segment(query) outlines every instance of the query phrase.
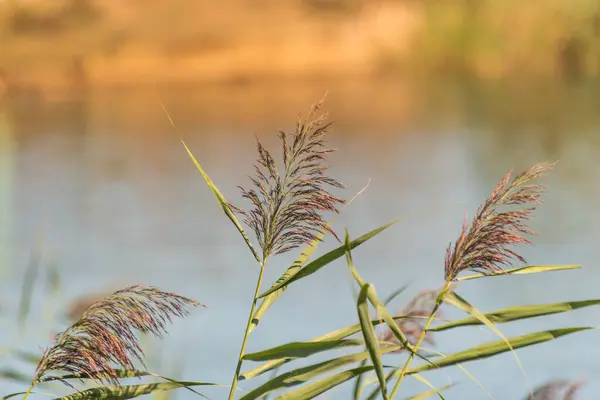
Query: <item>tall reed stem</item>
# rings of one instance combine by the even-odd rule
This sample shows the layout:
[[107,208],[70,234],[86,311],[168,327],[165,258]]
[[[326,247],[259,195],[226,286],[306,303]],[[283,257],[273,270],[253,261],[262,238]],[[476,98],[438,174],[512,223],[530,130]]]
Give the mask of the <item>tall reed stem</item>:
[[248,319],[242,343],[234,376],[232,382],[228,400],[233,400],[238,381],[238,377],[241,370],[243,360],[242,359],[245,354],[245,350],[255,309],[259,294],[263,276],[266,259],[261,262],[260,272],[258,278],[253,300]]
[[410,353],[397,381],[391,393],[389,398],[393,399],[399,388],[405,376],[408,369],[414,358],[415,353],[419,350],[420,345],[424,339],[426,335],[431,324],[432,323],[439,308],[443,302],[443,298],[450,289],[452,281],[446,281],[445,285],[436,298],[436,302],[434,307],[418,339],[416,344],[413,349],[414,351]]
[[24,398],[23,396],[22,400],[26,400],[34,388],[36,384],[34,381],[24,395]]

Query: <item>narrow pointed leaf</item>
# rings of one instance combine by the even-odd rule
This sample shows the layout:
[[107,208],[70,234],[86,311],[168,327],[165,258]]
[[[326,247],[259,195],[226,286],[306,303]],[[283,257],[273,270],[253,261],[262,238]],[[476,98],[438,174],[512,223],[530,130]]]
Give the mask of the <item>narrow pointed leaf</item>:
[[16,370],[7,368],[5,369],[0,369],[0,378],[20,382],[26,384],[30,384],[31,382],[31,376],[26,375]]
[[[253,390],[242,397],[240,400],[251,400],[260,398],[269,393],[305,383],[314,379],[319,376],[335,370],[344,366],[362,361],[369,357],[369,352],[362,352],[336,358],[290,371],[278,376]],[[382,346],[380,350],[382,354],[392,352],[401,348],[401,346]]]
[[[581,308],[600,305],[600,299],[576,301],[558,303],[523,306],[518,306],[506,308],[484,314],[488,320],[496,324],[531,318],[572,311]],[[474,317],[471,317],[460,320],[451,322],[428,329],[431,331],[441,331],[451,329],[458,327],[483,324],[480,320]]]
[[[567,335],[582,331],[593,329],[592,327],[575,327],[573,328],[567,328],[537,332],[515,337],[509,338],[510,346],[503,340],[500,340],[487,343],[462,351],[448,355],[436,361],[435,365],[425,364],[409,369],[406,374],[411,374],[418,373],[454,365],[486,358],[503,353],[516,349],[550,341]],[[401,374],[398,370],[397,375]]]
[[224,212],[235,226],[243,238],[256,260],[260,263],[260,258],[247,235],[224,197],[217,188],[195,158],[185,142],[181,140],[182,143],[196,167],[203,177],[207,185],[219,203]]
[[437,389],[428,381],[420,375],[418,374],[413,374],[412,376],[416,379],[423,383],[427,386],[432,390],[433,390],[435,394],[437,394],[440,399],[445,400],[445,399],[438,389]]
[[[245,372],[240,375],[240,380],[249,379],[259,376],[292,360],[294,358],[288,357],[284,357],[280,359],[268,361],[261,365]],[[360,324],[355,324],[326,334],[307,341],[306,343],[341,340],[358,332],[361,330]],[[384,322],[380,320],[372,320],[371,323],[375,326]],[[407,318],[412,318],[405,316],[394,316],[393,319],[396,320]]]
[[284,358],[291,358],[289,359],[307,357],[321,352],[339,349],[346,347],[353,346],[363,345],[366,343],[362,340],[355,339],[351,340],[335,340],[315,342],[293,342],[267,350],[244,355],[243,359],[250,361],[266,361]]
[[367,301],[367,295],[372,285],[368,284],[363,285],[359,294],[357,306],[359,319],[363,336],[365,340],[366,346],[379,381],[384,399],[387,399],[387,390],[386,383],[378,340],[376,336],[375,331],[371,322],[371,318],[369,312],[369,305]]
[[[86,374],[75,373],[56,376],[47,376],[40,379],[40,383],[41,382],[64,381],[74,379],[80,380],[93,379]],[[150,376],[158,376],[147,371],[137,370],[115,369],[114,371],[116,375],[119,379],[123,379],[139,377]]]
[[405,400],[423,400],[431,397],[435,395],[444,390],[446,390],[456,385],[454,384],[448,384],[443,386],[438,389],[433,389],[408,398]]
[[500,337],[509,347],[515,358],[515,360],[525,379],[528,383],[527,375],[521,362],[516,352],[511,347],[510,341],[505,336],[483,313],[455,292],[449,290],[444,296],[444,301],[456,307],[478,319]]
[[289,392],[277,397],[276,400],[297,400],[312,399],[331,389],[360,375],[373,369],[370,366],[368,367],[360,367],[342,372],[312,383],[295,390]]
[[582,266],[573,264],[574,265],[543,265],[527,266],[516,268],[500,271],[496,271],[484,274],[480,274],[470,275],[462,277],[457,278],[457,280],[462,281],[494,276],[514,275],[525,274],[531,274],[548,272],[565,270],[576,269],[582,268]]
[[179,388],[194,386],[210,386],[215,385],[210,383],[194,382],[162,382],[136,385],[101,387],[93,388],[78,392],[74,394],[60,397],[53,400],[76,400],[93,398],[94,399],[106,399],[117,400],[134,398],[140,396],[157,392],[173,390]]
[[[344,244],[327,253],[308,264],[303,268],[291,272],[288,277],[275,285],[265,292],[258,296],[260,297],[264,297],[296,281],[311,275],[323,267],[343,256],[346,250],[346,245]],[[400,218],[373,230],[351,241],[350,245],[352,249],[357,247],[367,241],[371,239],[388,228],[402,220],[404,218]]]

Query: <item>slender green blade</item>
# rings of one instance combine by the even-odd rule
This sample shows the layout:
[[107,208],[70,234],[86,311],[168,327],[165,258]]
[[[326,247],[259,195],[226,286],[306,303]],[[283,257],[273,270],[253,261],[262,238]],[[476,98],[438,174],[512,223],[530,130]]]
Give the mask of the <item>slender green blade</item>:
[[446,390],[456,385],[454,384],[448,384],[436,389],[432,389],[430,390],[408,398],[405,400],[423,400],[433,396],[437,394],[442,391]]
[[[268,361],[261,365],[245,372],[241,374],[239,379],[241,380],[254,378],[282,365],[294,359],[290,357],[284,357],[280,359]],[[318,337],[312,339],[304,343],[311,343],[325,341],[334,341],[343,339],[356,333],[362,329],[359,323],[351,326],[345,327]],[[378,319],[370,322],[375,326],[384,322]],[[393,319],[395,320],[407,318],[412,318],[405,316],[394,316]]]
[[10,369],[6,368],[4,369],[0,369],[0,378],[19,382],[26,384],[30,384],[31,382],[31,376],[22,373],[13,369]]
[[[92,379],[89,375],[80,373],[73,373],[57,376],[48,376],[41,379],[40,378],[40,382],[64,381],[69,380],[75,379],[79,380]],[[149,376],[157,376],[154,374],[146,371],[138,370],[115,369],[114,372],[117,377],[121,379]]]
[[128,399],[161,391],[167,391],[185,387],[198,386],[210,386],[215,384],[199,382],[162,382],[146,384],[119,386],[92,388],[69,395],[53,399],[56,400],[63,400],[98,399],[109,399],[113,400]]
[[[297,269],[289,274],[285,279],[278,283],[262,294],[258,297],[264,297],[278,290],[283,287],[313,274],[325,266],[336,260],[344,255],[346,251],[346,245],[344,244],[327,253],[308,264],[303,268]],[[350,242],[351,249],[354,249],[400,221],[405,218],[400,218],[373,230],[357,238]]]
[[21,288],[21,296],[18,309],[18,325],[20,330],[24,329],[31,307],[31,302],[33,295],[33,288],[39,273],[41,261],[41,249],[37,247],[32,250],[29,262],[25,272]]
[[449,291],[444,296],[444,302],[451,304],[479,320],[500,337],[509,347],[515,358],[517,364],[526,382],[529,384],[527,375],[517,354],[511,347],[511,343],[497,327],[479,310],[455,292]]
[[439,390],[432,385],[431,383],[420,375],[418,374],[413,374],[412,376],[416,379],[423,383],[427,386],[432,390],[433,390],[435,394],[437,394],[440,399],[445,400],[445,399]]
[[363,345],[366,343],[362,340],[353,339],[351,340],[336,340],[313,342],[294,342],[262,351],[244,355],[243,359],[250,361],[264,361],[275,360],[283,358],[304,358],[321,352],[339,349],[346,347],[353,346]]
[[[506,323],[513,321],[567,312],[582,308],[600,305],[600,299],[592,299],[594,300],[575,301],[559,303],[544,304],[536,305],[518,306],[506,308],[490,312],[484,314],[488,320],[495,324]],[[450,322],[436,327],[429,328],[429,331],[441,331],[466,326],[483,324],[478,318],[472,317]]]
[[373,369],[369,366],[367,367],[360,367],[353,369],[347,370],[310,384],[289,392],[277,397],[275,400],[297,400],[312,399],[331,389],[360,375]]
[[372,286],[368,284],[363,285],[359,294],[357,305],[359,319],[363,335],[367,349],[370,355],[371,361],[375,369],[376,374],[378,378],[384,399],[388,399],[385,377],[378,340],[373,326],[371,323],[371,319],[369,311],[369,304],[367,301],[367,296]]
[[[509,345],[503,340],[494,341],[473,347],[469,349],[448,355],[436,361],[435,365],[429,364],[425,364],[409,369],[406,374],[411,374],[418,373],[454,365],[486,358],[516,349],[521,348],[554,340],[560,337],[587,330],[595,329],[591,327],[573,327],[553,330],[541,331],[515,337],[508,338]],[[397,376],[401,373],[398,370]]]
[[196,167],[203,177],[207,185],[210,189],[222,208],[224,212],[235,226],[243,238],[256,260],[260,263],[260,258],[259,256],[238,220],[235,216],[228,203],[220,192],[200,165],[182,138],[181,141],[186,150]]
[[482,274],[478,274],[461,277],[457,278],[457,280],[462,281],[475,279],[494,276],[514,275],[525,274],[531,274],[548,272],[566,270],[577,269],[582,268],[582,266],[573,264],[574,265],[541,265],[527,266],[500,271],[495,271],[490,273]]
[[[26,394],[28,392],[15,392],[17,393],[12,393],[8,395],[3,396],[1,399],[4,400],[18,396],[22,396]],[[38,394],[40,393],[36,392],[33,391],[29,393],[32,394]]]
[[[332,359],[293,370],[280,375],[260,386],[243,396],[240,400],[248,400],[257,399],[272,392],[288,388],[308,382],[322,375],[347,365],[363,361],[369,357],[369,352],[362,352]],[[399,350],[402,346],[382,346],[380,350],[382,354],[388,353],[394,351]]]

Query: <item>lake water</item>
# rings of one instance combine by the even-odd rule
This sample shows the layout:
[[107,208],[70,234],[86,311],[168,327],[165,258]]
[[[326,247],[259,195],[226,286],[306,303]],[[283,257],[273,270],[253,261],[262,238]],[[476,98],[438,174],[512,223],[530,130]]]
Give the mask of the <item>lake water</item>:
[[[599,298],[600,182],[600,83],[440,82],[425,84],[389,80],[363,83],[325,82],[101,91],[78,98],[45,97],[31,93],[0,105],[0,265],[1,347],[14,346],[34,352],[47,345],[52,331],[65,328],[64,322],[52,321],[76,298],[140,282],[190,296],[208,306],[173,324],[165,341],[148,350],[152,371],[182,379],[230,383],[258,270],[240,237],[222,212],[171,129],[157,99],[157,91],[192,151],[227,199],[240,205],[237,184],[247,184],[255,157],[255,133],[268,148],[278,151],[277,130],[293,128],[296,115],[329,91],[325,105],[336,125],[327,142],[340,150],[330,158],[331,174],[350,185],[348,198],[371,180],[368,189],[336,220],[335,229],[356,236],[403,215],[409,218],[354,251],[356,266],[382,297],[410,282],[408,290],[392,306],[398,310],[421,289],[441,286],[445,247],[457,237],[465,212],[470,217],[508,169],[522,170],[537,162],[561,160],[556,169],[544,182],[550,189],[531,226],[539,233],[534,246],[520,249],[530,264],[579,263],[586,269],[533,276],[506,277],[464,282],[458,292],[483,311],[514,305]],[[286,291],[249,338],[249,353],[291,341],[305,340],[357,322],[352,282],[342,258]],[[518,351],[526,379],[510,354],[464,365],[496,399],[522,399],[530,386],[557,378],[589,379],[579,398],[591,400],[600,388],[600,365],[595,350],[600,336],[593,330]],[[500,326],[506,336],[570,326],[598,326],[600,308],[591,308],[575,312]],[[33,250],[42,246],[43,257],[24,334],[19,332],[15,323],[24,275]],[[464,328],[436,334],[437,350],[448,353],[498,338],[483,328]],[[488,396],[456,367],[425,375],[435,386],[458,381],[447,398],[482,399]],[[273,258],[266,270],[265,285],[274,282],[298,253]],[[60,273],[60,289],[52,296],[46,294],[49,268],[53,265]],[[34,366],[2,357],[0,363],[31,376]],[[421,382],[406,379],[404,397],[427,389]],[[348,399],[349,384],[321,396],[325,399]],[[2,381],[2,394],[27,389],[24,383]],[[212,399],[226,398],[227,388],[201,390]],[[319,255],[337,245],[330,238],[319,247]],[[445,317],[458,319],[462,313],[446,308]],[[179,389],[177,399],[192,398],[190,393]],[[242,391],[255,386],[252,381],[239,383]],[[386,359],[386,363],[400,363],[402,355]]]

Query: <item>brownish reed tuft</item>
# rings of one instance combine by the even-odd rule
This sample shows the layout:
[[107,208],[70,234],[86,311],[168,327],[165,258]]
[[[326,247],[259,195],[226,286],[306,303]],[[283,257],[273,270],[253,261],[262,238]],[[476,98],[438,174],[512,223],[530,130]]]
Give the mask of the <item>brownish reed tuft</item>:
[[119,384],[118,375],[113,365],[117,365],[125,369],[134,369],[134,361],[138,361],[143,365],[143,352],[134,331],[146,334],[152,334],[160,338],[166,333],[166,323],[171,321],[174,316],[183,317],[189,314],[186,306],[202,306],[194,300],[172,293],[164,292],[152,287],[137,285],[122,289],[89,306],[78,321],[57,336],[53,345],[46,349],[37,367],[33,382],[38,382],[51,371],[61,371],[85,376],[99,383]]
[[252,208],[246,211],[232,206],[234,210],[244,216],[244,221],[255,233],[265,259],[272,255],[284,253],[301,245],[312,241],[323,231],[335,234],[321,214],[323,212],[338,212],[337,206],[344,204],[344,200],[331,194],[327,188],[341,188],[346,187],[342,183],[326,175],[328,167],[325,163],[327,155],[335,150],[325,147],[324,138],[332,123],[326,123],[327,114],[318,114],[322,101],[312,107],[306,120],[298,119],[294,133],[290,136],[281,130],[279,137],[282,143],[282,171],[278,170],[275,160],[271,153],[257,140],[258,158],[254,176],[250,177],[253,188],[247,189],[241,187],[242,197],[252,202]]
[[535,165],[528,170],[520,174],[510,183],[511,172],[507,173],[484,204],[477,211],[469,228],[465,218],[459,238],[454,244],[454,248],[450,245],[447,250],[445,261],[445,279],[452,282],[463,270],[470,270],[484,273],[500,271],[514,259],[524,263],[525,259],[509,247],[523,243],[528,244],[532,243],[524,236],[536,234],[526,226],[532,212],[536,209],[534,205],[514,210],[498,212],[498,208],[505,206],[522,206],[528,204],[541,204],[541,196],[544,190],[544,186],[528,183],[551,169],[555,164],[541,163]]

